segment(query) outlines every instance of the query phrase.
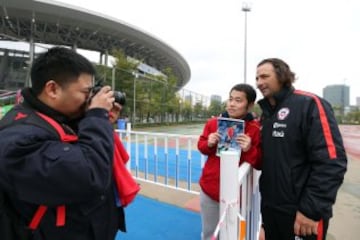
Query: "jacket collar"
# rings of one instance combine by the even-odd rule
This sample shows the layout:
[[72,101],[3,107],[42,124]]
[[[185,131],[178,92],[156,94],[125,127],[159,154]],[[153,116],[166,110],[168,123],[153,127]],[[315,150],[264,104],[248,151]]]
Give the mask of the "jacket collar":
[[24,88],[21,92],[22,95],[24,99],[24,102],[22,103],[25,107],[29,107],[34,109],[52,118],[58,122],[63,123],[69,122],[69,120],[66,116],[59,112],[49,107],[49,106],[42,102],[36,97],[31,88]]
[[276,109],[279,104],[283,102],[283,100],[295,90],[294,87],[290,86],[292,87],[283,87],[279,92],[274,94],[275,104],[276,102],[275,106],[271,106],[270,101],[267,99],[269,98],[264,98],[258,101],[258,103],[262,109],[265,108]]

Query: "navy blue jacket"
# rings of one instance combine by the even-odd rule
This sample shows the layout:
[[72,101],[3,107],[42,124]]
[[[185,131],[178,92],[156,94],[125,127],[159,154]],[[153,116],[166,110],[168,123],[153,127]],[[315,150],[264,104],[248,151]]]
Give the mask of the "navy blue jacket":
[[[116,207],[112,174],[113,146],[113,129],[108,117],[107,111],[103,109],[94,109],[87,111],[85,116],[78,120],[71,122],[62,115],[37,100],[28,89],[24,93],[25,102],[11,110],[0,122],[0,186],[7,191],[15,208],[21,216],[24,224],[28,224],[32,218],[36,209],[40,205],[50,206],[37,230],[33,233],[33,240],[86,240],[113,240],[118,229],[125,230],[124,215],[123,209]],[[74,143],[65,143],[60,141],[59,136],[40,125],[28,124],[16,124],[15,117],[22,117],[18,113],[22,112],[24,108],[40,112],[51,117],[64,126],[72,125],[64,127],[65,131],[76,133],[78,141]],[[64,227],[56,227],[56,206],[66,204],[66,222]]]
[[342,183],[346,171],[347,159],[340,132],[331,107],[329,103],[313,94],[285,87],[280,93],[275,96],[277,106],[271,107],[267,99],[260,100],[259,104],[263,111],[261,119],[262,127],[261,133],[262,137],[263,163],[260,181],[260,188],[262,199],[262,208],[268,207],[294,215],[298,210],[308,217],[314,220],[329,219],[332,215],[332,206],[335,201],[338,189]]

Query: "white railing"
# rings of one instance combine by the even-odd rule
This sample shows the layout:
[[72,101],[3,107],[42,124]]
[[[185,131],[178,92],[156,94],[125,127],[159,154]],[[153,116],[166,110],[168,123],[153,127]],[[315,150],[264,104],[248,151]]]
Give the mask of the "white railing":
[[126,130],[116,130],[121,140],[130,156],[131,161],[128,161],[127,168],[131,170],[135,178],[145,181],[151,182],[168,187],[195,193],[199,193],[198,182],[205,159],[205,158],[197,149],[197,145],[198,135],[189,135],[162,133],[136,131],[132,131],[129,125]]
[[254,169],[247,163],[243,163],[239,170],[239,181],[241,194],[240,195],[241,200],[240,203],[240,212],[242,216],[244,216],[246,223],[246,240],[257,240],[261,224],[260,200],[259,185],[259,179],[261,172]]
[[252,168],[249,164],[245,162],[238,169],[237,167],[239,156],[239,152],[225,152],[221,154],[221,160],[220,193],[220,218],[218,226],[219,229],[215,230],[213,239],[216,239],[217,233],[220,233],[220,240],[233,240],[237,239],[244,240],[254,240],[258,239],[261,221],[260,208],[260,197],[258,183],[260,172]]

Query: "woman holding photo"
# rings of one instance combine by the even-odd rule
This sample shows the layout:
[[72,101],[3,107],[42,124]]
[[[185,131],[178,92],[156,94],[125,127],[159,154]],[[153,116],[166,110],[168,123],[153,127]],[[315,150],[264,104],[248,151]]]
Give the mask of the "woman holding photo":
[[[217,156],[217,146],[220,139],[220,135],[218,131],[218,118],[215,117],[208,120],[204,127],[203,131],[198,140],[198,148],[201,153],[208,156],[205,163],[199,183],[201,188],[200,195],[200,201],[202,225],[202,240],[210,240],[213,234],[219,219],[220,166],[220,157]],[[254,105],[256,98],[256,92],[254,88],[247,84],[237,84],[231,88],[226,106],[226,111],[221,117],[240,119],[245,120],[245,128],[244,134],[239,134],[236,139],[242,151],[239,161],[239,165],[245,161],[249,163],[256,169],[260,169],[261,165],[260,136],[260,124],[253,116],[250,111]]]

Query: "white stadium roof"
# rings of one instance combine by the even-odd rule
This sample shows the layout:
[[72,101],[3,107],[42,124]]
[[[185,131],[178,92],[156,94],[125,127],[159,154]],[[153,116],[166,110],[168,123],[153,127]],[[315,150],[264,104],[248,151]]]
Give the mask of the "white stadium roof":
[[141,59],[144,63],[153,67],[161,71],[167,67],[171,67],[178,80],[177,86],[182,88],[190,79],[190,67],[184,58],[174,49],[164,42],[149,34],[129,24],[105,15],[77,7],[55,1],[46,0],[0,0],[1,5],[0,16],[1,23],[0,28],[0,40],[7,40],[20,39],[24,41],[28,41],[32,38],[35,43],[42,43],[56,45],[75,46],[82,49],[97,51],[103,53],[119,48],[123,50],[125,54],[136,59]]

